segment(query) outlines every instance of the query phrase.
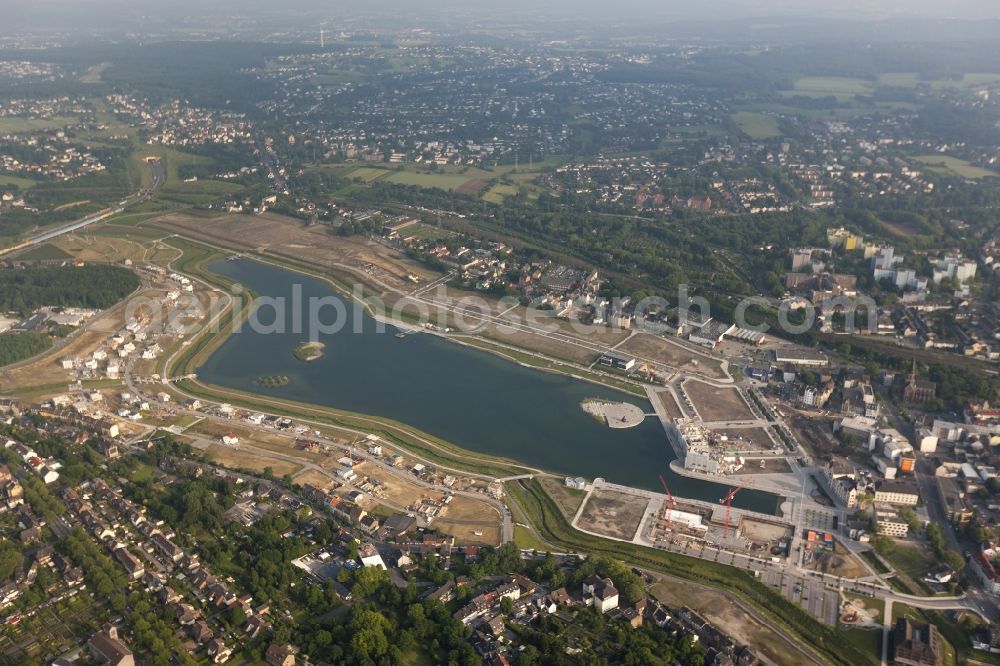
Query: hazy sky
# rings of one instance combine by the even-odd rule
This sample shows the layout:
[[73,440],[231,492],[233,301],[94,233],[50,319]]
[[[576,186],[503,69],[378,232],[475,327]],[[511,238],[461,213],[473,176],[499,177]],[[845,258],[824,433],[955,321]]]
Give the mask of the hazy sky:
[[21,27],[44,28],[64,28],[78,20],[80,27],[118,27],[123,23],[169,23],[176,19],[188,26],[196,25],[203,17],[208,28],[220,16],[285,19],[306,12],[326,17],[370,15],[374,13],[430,19],[457,15],[488,21],[491,16],[499,16],[506,20],[522,15],[526,18],[541,16],[557,20],[585,21],[591,18],[623,24],[647,25],[656,21],[701,20],[726,20],[769,17],[826,18],[862,21],[890,18],[921,17],[969,19],[1000,18],[1000,0],[613,0],[364,0],[176,0],[0,0],[0,31]]
[[4,16],[49,9],[65,10],[106,11],[111,9],[156,14],[163,12],[173,13],[180,8],[216,8],[228,11],[241,9],[248,13],[259,10],[270,11],[285,9],[320,9],[336,12],[338,7],[365,8],[373,10],[403,7],[411,11],[418,11],[422,8],[476,10],[480,14],[524,8],[548,10],[573,16],[583,9],[608,14],[636,11],[685,17],[718,16],[719,10],[759,16],[779,14],[810,15],[835,15],[841,18],[860,17],[874,14],[940,16],[960,18],[1000,18],[1000,2],[996,0],[618,0],[611,2],[603,0],[492,0],[488,2],[473,0],[286,0],[276,3],[271,0],[29,0],[0,0],[0,8]]

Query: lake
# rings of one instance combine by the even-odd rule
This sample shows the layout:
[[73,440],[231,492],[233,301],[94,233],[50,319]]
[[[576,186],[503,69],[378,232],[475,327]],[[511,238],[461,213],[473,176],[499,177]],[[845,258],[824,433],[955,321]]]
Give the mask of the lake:
[[[360,332],[355,332],[355,308],[322,280],[251,260],[239,259],[209,263],[208,269],[238,282],[258,296],[290,298],[297,284],[304,303],[311,297],[337,298],[346,307],[347,325],[337,333],[318,337],[325,345],[324,356],[309,363],[294,359],[294,347],[308,338],[306,333],[292,333],[291,306],[286,307],[286,333],[255,332],[248,326],[233,334],[197,371],[200,379],[211,384],[392,419],[407,424],[473,452],[509,458],[534,467],[572,476],[601,477],[616,483],[659,491],[661,473],[675,496],[714,501],[724,496],[728,486],[675,475],[667,465],[675,456],[658,419],[653,415],[634,428],[612,429],[583,412],[579,403],[589,398],[632,402],[649,415],[653,411],[647,400],[582,380],[521,366],[484,351],[467,347],[428,333],[410,334],[398,339],[392,326],[379,334],[375,319],[361,313]],[[778,496],[745,489],[734,500],[734,506],[769,513],[777,513]],[[259,376],[284,375],[290,378],[288,385],[268,390],[253,383]],[[260,306],[259,321],[267,325],[274,321],[273,307]],[[324,321],[333,321],[333,311],[324,311]]]

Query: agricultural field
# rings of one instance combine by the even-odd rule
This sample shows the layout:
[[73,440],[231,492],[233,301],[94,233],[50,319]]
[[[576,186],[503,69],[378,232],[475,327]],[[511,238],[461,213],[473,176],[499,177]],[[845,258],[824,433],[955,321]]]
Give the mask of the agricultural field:
[[157,195],[161,198],[173,202],[191,206],[204,205],[225,198],[240,190],[241,186],[237,184],[214,180],[197,180],[199,181],[173,183],[163,188]]
[[45,244],[32,247],[25,251],[18,253],[16,258],[20,261],[60,261],[73,258],[72,256],[60,248],[50,243]]
[[61,128],[71,123],[76,122],[76,119],[71,117],[59,117],[36,119],[23,118],[11,116],[0,117],[0,134],[13,133],[21,133]]
[[990,86],[1000,84],[1000,74],[990,73],[964,73],[961,79],[921,79],[917,73],[911,72],[892,72],[879,75],[876,80],[879,86],[898,87],[907,88],[921,86],[927,86],[934,89],[955,88],[962,88],[967,89]]
[[749,420],[756,418],[736,388],[730,386],[724,387],[717,387],[698,380],[688,380],[683,385],[683,389],[687,394],[702,420],[706,422],[721,421],[736,421]]
[[759,140],[780,137],[782,133],[778,125],[777,119],[772,116],[748,111],[742,111],[732,114],[732,119],[742,132],[754,140]]
[[350,179],[360,179],[367,183],[383,177],[392,172],[387,169],[374,167],[360,167],[343,174]]
[[997,172],[992,171],[973,165],[967,161],[955,157],[944,155],[923,155],[912,158],[925,165],[927,169],[941,175],[972,179],[977,179],[1000,176]]
[[40,181],[22,177],[4,174],[0,174],[0,189],[7,188],[17,188],[22,191],[27,190],[37,185]]
[[625,540],[631,540],[639,526],[648,502],[646,498],[605,489],[591,492],[577,523],[578,528],[599,534]]
[[783,91],[783,95],[799,95],[821,97],[848,97],[858,95],[871,95],[876,87],[869,81],[862,79],[842,77],[804,77],[796,80],[792,91]]
[[502,204],[505,198],[511,196],[515,196],[518,192],[518,188],[512,185],[500,183],[496,183],[485,192],[482,196],[483,199],[491,203],[498,204]]
[[437,188],[447,190],[459,190],[467,183],[474,179],[465,174],[431,173],[404,171],[395,171],[385,178],[386,181],[404,185],[413,185],[428,188]]

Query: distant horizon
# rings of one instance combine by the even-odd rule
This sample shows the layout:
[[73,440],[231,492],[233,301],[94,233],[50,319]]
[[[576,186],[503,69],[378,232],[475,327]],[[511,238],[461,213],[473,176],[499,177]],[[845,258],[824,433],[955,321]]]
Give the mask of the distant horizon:
[[[2,2],[5,19],[0,35],[23,30],[39,31],[87,30],[116,33],[182,29],[189,30],[242,30],[252,26],[265,31],[270,24],[278,31],[303,26],[310,20],[342,21],[354,25],[379,18],[398,30],[400,23],[412,23],[414,28],[466,22],[487,30],[491,24],[537,23],[540,29],[572,25],[596,29],[654,28],[674,23],[706,23],[706,29],[735,22],[836,22],[833,30],[878,23],[940,20],[961,21],[1000,20],[1000,3],[984,0],[960,0],[946,4],[928,0],[883,0],[874,7],[866,3],[833,3],[817,0],[706,0],[702,2],[651,2],[647,0],[624,0],[612,5],[594,0],[547,0],[539,3],[520,0],[500,6],[471,6],[458,0],[430,0],[417,7],[401,0],[368,3],[357,0],[342,0],[332,3],[315,0],[289,0],[278,7],[260,0],[177,0],[168,4],[146,0],[34,0],[31,4]],[[761,26],[746,25],[751,31]]]

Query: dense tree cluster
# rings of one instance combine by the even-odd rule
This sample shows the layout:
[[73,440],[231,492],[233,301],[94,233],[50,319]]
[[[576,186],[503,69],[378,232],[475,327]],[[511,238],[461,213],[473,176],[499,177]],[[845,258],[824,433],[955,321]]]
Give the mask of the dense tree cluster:
[[88,265],[83,267],[65,266],[1,270],[0,275],[0,311],[16,311],[25,313],[42,306],[60,306],[102,309],[109,307],[139,287],[139,278],[131,271],[123,267],[106,265]]
[[319,618],[303,623],[295,640],[313,660],[350,665],[396,664],[422,660],[427,663],[465,665],[472,666],[482,662],[467,640],[470,630],[454,617],[448,607],[436,601],[420,601],[418,589],[412,585],[403,590],[395,586],[385,577],[366,601],[354,604],[348,613],[326,618]]
[[11,364],[31,357],[41,353],[50,348],[52,344],[51,338],[47,335],[40,333],[22,333],[18,334],[6,333],[0,335],[0,366]]

